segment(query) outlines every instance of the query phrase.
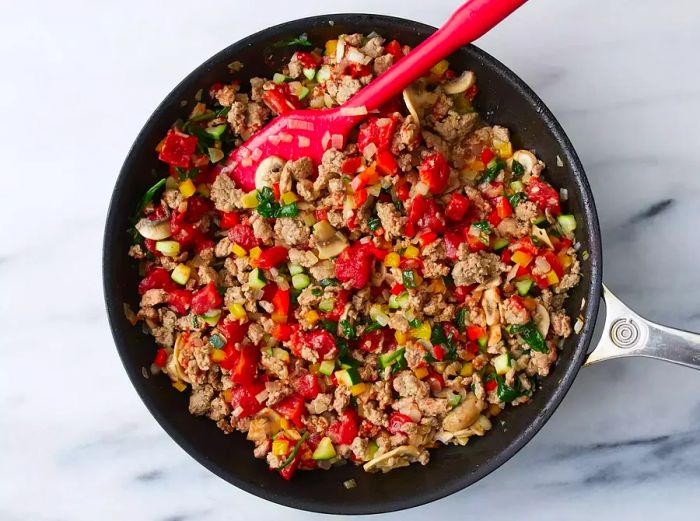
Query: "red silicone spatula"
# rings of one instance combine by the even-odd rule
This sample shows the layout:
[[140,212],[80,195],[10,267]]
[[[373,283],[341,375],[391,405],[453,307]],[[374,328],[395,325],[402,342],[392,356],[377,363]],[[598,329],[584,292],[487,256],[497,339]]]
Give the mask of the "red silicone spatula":
[[469,43],[483,35],[525,2],[527,0],[469,0],[460,7],[442,27],[403,58],[369,84],[341,107],[318,110],[295,110],[278,117],[250,138],[244,145],[233,151],[227,160],[227,170],[239,186],[248,191],[255,189],[255,172],[261,161],[270,156],[277,156],[287,160],[309,157],[319,164],[324,152],[331,147],[342,149],[349,132],[369,113],[376,110],[430,70],[434,65],[460,47]]

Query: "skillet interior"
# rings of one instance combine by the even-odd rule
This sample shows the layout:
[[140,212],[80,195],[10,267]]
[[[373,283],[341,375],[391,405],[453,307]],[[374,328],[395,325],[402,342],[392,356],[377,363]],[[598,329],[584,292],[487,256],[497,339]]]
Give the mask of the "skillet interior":
[[[554,187],[569,189],[568,210],[576,215],[581,249],[590,252],[590,259],[582,265],[584,278],[568,302],[569,314],[577,317],[582,297],[586,299],[585,326],[581,334],[569,338],[554,369],[529,404],[504,411],[492,431],[483,438],[473,440],[467,447],[443,447],[432,452],[429,466],[414,465],[383,475],[368,475],[351,465],[324,472],[299,472],[291,482],[285,482],[275,473],[267,470],[264,461],[252,458],[252,445],[240,434],[224,435],[211,420],[189,416],[186,395],[175,392],[166,377],[144,378],[141,369],[150,365],[156,348],[152,339],[126,322],[121,303],[128,302],[136,309],[138,274],[127,256],[129,218],[145,190],[158,179],[152,171],[164,172],[164,165],[157,160],[154,149],[173,121],[189,112],[195,92],[229,76],[226,65],[237,59],[246,65],[238,77],[244,81],[253,76],[270,76],[287,50],[268,52],[273,42],[305,32],[316,45],[341,33],[376,31],[385,36],[414,46],[434,31],[433,27],[397,18],[371,15],[339,14],[297,20],[262,31],[226,48],[194,71],[170,93],[144,126],[128,155],[115,186],[106,225],[103,258],[103,271],[106,305],[115,342],[130,380],[151,412],[168,434],[199,462],[229,482],[253,494],[290,507],[328,513],[351,514],[385,512],[419,505],[445,496],[466,487],[500,466],[532,438],[557,407],[578,372],[592,335],[601,291],[601,249],[598,222],[590,190],[582,167],[568,139],[548,109],[524,83],[498,61],[472,45],[462,49],[449,58],[455,69],[468,68],[476,72],[480,91],[475,107],[488,121],[509,127],[517,147],[533,149],[549,166],[546,172]],[[345,491],[342,482],[355,477],[357,488]],[[566,166],[557,168],[557,154]],[[180,106],[181,99],[190,102],[186,109]]]

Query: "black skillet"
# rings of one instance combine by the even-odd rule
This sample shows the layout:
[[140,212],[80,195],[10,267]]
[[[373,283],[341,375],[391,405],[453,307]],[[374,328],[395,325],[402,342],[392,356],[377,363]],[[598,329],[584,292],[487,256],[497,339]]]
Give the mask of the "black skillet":
[[[560,403],[587,357],[600,302],[604,290],[608,309],[603,340],[587,362],[631,354],[661,358],[700,368],[700,337],[651,324],[624,307],[602,286],[602,259],[600,231],[592,194],[584,170],[567,136],[546,106],[515,74],[491,56],[472,45],[462,48],[448,59],[455,70],[469,69],[477,74],[479,90],[475,106],[488,122],[509,127],[515,147],[531,149],[549,165],[545,173],[555,187],[568,189],[567,211],[576,215],[581,252],[588,251],[589,258],[582,265],[583,282],[572,292],[566,308],[570,315],[583,317],[583,328],[567,340],[552,371],[527,405],[506,409],[486,437],[471,440],[467,447],[445,446],[433,451],[428,467],[416,464],[384,474],[367,474],[352,464],[325,472],[299,472],[289,483],[267,469],[264,461],[252,458],[252,445],[240,434],[224,435],[210,420],[189,415],[186,394],[175,392],[166,377],[144,378],[144,368],[149,368],[156,348],[152,338],[129,324],[123,312],[123,302],[137,308],[138,273],[127,256],[129,219],[142,195],[158,178],[153,171],[164,171],[153,150],[174,120],[188,115],[196,92],[231,76],[226,65],[237,60],[246,65],[237,76],[244,82],[252,76],[271,76],[292,51],[274,46],[275,42],[305,33],[317,46],[341,33],[374,32],[414,47],[436,29],[417,22],[387,16],[356,14],[337,14],[296,20],[263,30],[232,45],[215,55],[185,78],[156,109],[136,139],[126,159],[115,186],[106,223],[103,253],[103,274],[106,305],[113,336],[125,368],[137,392],[158,422],[185,451],[213,472],[243,490],[282,505],[305,510],[341,514],[379,513],[413,507],[447,496],[474,483],[506,462],[538,432]],[[342,482],[354,477],[358,487],[346,491]]]

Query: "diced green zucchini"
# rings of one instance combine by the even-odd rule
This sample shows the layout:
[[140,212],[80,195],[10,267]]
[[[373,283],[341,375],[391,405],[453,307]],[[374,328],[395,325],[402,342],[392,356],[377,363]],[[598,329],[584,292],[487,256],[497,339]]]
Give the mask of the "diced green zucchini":
[[514,181],[510,183],[510,187],[512,191],[517,193],[519,192],[523,192],[524,190],[524,186],[522,182],[520,181]]
[[226,129],[227,125],[226,124],[222,124],[212,127],[207,128],[206,127],[205,132],[211,136],[216,139],[219,139],[223,133]]
[[400,307],[404,308],[408,307],[409,303],[409,296],[408,292],[403,292],[398,296],[397,301]]
[[322,374],[329,376],[332,374],[335,369],[335,364],[336,366],[335,360],[325,360],[323,361],[322,361],[319,367],[319,372]]
[[307,87],[303,86],[299,91],[297,96],[299,100],[301,100],[305,98],[309,93],[310,91]]
[[325,65],[320,68],[316,74],[316,80],[320,83],[322,83],[330,79],[331,75],[331,70],[329,66]]
[[314,68],[304,68],[303,71],[303,75],[309,80],[313,80],[316,75],[316,69]]
[[248,282],[249,287],[256,289],[262,289],[267,283],[260,268],[255,268],[250,272]]
[[375,455],[379,448],[377,443],[374,439],[370,440],[368,444],[367,451],[368,459],[372,460],[375,456]]
[[324,299],[320,301],[319,306],[318,306],[320,310],[324,312],[328,312],[332,311],[335,305],[335,299],[329,298],[331,299]]
[[350,368],[334,372],[336,378],[338,382],[348,387],[350,387],[358,383],[361,383],[361,379],[358,371],[356,368],[350,367]]
[[213,310],[210,310],[200,317],[209,325],[212,326],[216,325],[219,321],[221,316],[221,310],[217,309]]
[[456,393],[452,393],[448,396],[447,400],[449,405],[454,408],[455,407],[460,404],[462,400],[462,396],[460,394]]
[[189,279],[191,271],[190,267],[184,264],[180,264],[174,268],[171,274],[172,280],[181,285],[185,285]]
[[309,276],[303,273],[299,273],[292,276],[292,286],[296,289],[300,290],[305,288],[309,286],[310,282]]
[[161,253],[166,256],[173,257],[177,256],[180,252],[180,246],[178,242],[173,240],[160,240],[155,243],[155,249]]
[[548,221],[544,215],[540,215],[542,216],[537,217],[533,222],[534,225],[540,228],[544,228],[548,225]]
[[337,455],[331,439],[327,437],[322,438],[317,447],[314,451],[312,455],[312,460],[328,460],[333,458]]
[[482,337],[478,339],[477,338],[477,343],[478,343],[480,347],[484,348],[486,347],[488,338],[486,337]]
[[273,82],[277,84],[281,84],[285,82],[288,78],[288,77],[283,74],[279,73],[275,73],[273,76]]
[[492,360],[492,364],[494,367],[498,375],[503,375],[507,373],[510,369],[511,362],[509,353],[503,353],[496,357]]
[[525,279],[519,280],[514,283],[520,296],[526,296],[530,290],[533,283],[532,279]]
[[400,306],[398,302],[398,295],[394,295],[392,294],[389,299],[388,306],[391,309],[398,309]]
[[496,251],[499,251],[503,249],[508,246],[509,242],[508,239],[504,238],[499,238],[494,241],[493,249]]
[[290,263],[288,263],[288,268],[290,275],[296,275],[304,272],[304,268],[301,266]]
[[558,222],[563,231],[568,234],[572,233],[576,228],[576,220],[574,216],[570,214],[562,214],[557,217]]
[[290,361],[290,357],[289,352],[281,348],[275,347],[273,347],[271,351],[271,355],[275,358],[287,363]]
[[401,348],[396,350],[392,352],[379,355],[378,359],[381,367],[384,368],[388,367],[403,356],[405,348]]

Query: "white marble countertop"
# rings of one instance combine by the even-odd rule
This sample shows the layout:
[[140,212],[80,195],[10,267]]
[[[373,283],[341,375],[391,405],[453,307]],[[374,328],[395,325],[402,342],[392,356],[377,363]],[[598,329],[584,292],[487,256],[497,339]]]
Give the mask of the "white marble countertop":
[[[379,12],[440,24],[459,1],[371,0],[222,2],[210,5],[188,1],[26,1],[5,3],[0,21],[0,95],[3,202],[0,206],[0,347],[3,377],[0,381],[0,517],[3,521],[120,519],[159,521],[235,519],[322,519],[317,516],[280,507],[239,491],[199,466],[159,428],[130,386],[113,347],[102,302],[100,256],[104,218],[113,183],[130,144],[153,108],[182,77],[211,54],[245,35],[278,22],[324,12]],[[604,236],[606,284],[647,318],[700,331],[698,260],[700,256],[700,162],[698,158],[700,102],[700,4],[693,1],[582,1],[534,0],[477,44],[512,68],[539,93],[562,123],[580,154],[595,193]],[[508,463],[473,487],[433,504],[382,519],[455,518],[565,520],[614,519],[697,519],[700,501],[700,373],[650,360],[626,359],[583,369],[560,409],[530,444]]]

